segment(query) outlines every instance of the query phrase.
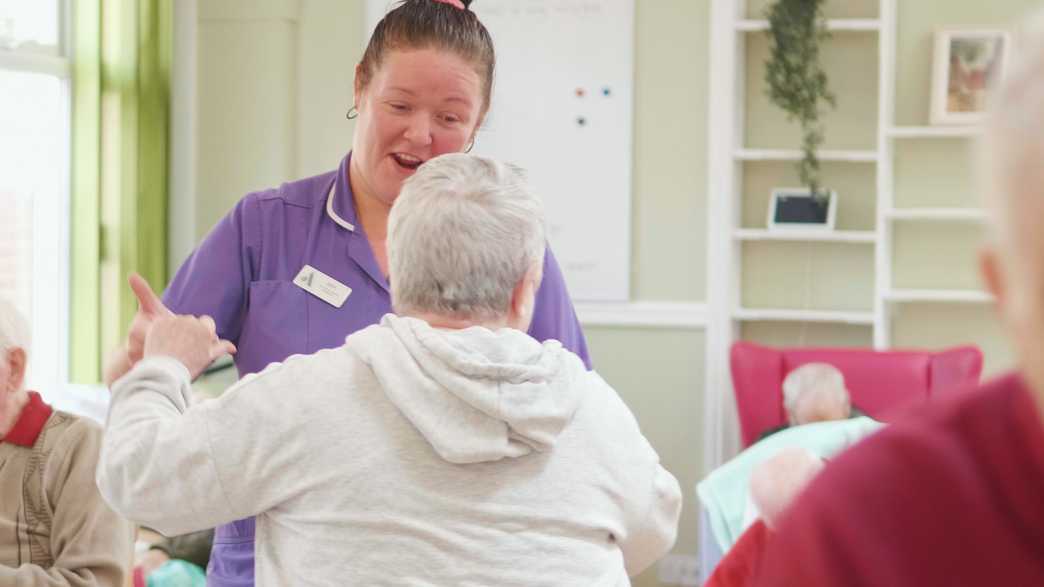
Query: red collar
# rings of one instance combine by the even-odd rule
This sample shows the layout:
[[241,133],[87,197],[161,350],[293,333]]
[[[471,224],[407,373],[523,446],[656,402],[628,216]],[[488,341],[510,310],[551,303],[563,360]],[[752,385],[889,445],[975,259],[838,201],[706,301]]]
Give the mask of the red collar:
[[44,402],[37,392],[29,392],[29,401],[23,408],[18,420],[8,434],[0,440],[0,442],[6,442],[25,447],[32,447],[35,443],[44,426],[53,412],[52,407]]

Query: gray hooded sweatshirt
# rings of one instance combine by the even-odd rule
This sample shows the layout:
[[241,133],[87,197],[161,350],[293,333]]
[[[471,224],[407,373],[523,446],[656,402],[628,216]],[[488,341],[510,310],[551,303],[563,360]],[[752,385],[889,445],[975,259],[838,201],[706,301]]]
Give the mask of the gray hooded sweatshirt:
[[387,315],[381,323],[349,336],[342,347],[294,357],[245,378],[219,398],[189,408],[190,376],[182,364],[166,356],[146,359],[115,384],[97,480],[103,496],[117,512],[170,536],[256,515],[256,581],[259,586],[337,585],[544,586],[619,586],[667,552],[675,540],[681,500],[677,480],[662,467],[631,413],[611,387],[556,341],[541,343],[514,329],[437,330],[421,320]]

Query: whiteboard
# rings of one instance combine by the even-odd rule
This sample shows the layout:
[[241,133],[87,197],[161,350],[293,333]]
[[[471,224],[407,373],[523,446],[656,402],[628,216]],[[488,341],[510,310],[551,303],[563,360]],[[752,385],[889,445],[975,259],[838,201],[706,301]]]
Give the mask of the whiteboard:
[[[562,267],[572,298],[584,301],[625,301],[629,298],[631,225],[634,0],[476,0],[471,6],[492,34],[498,58],[492,108],[476,139],[474,153],[514,163],[526,169],[532,186],[542,196],[547,211],[550,243]],[[367,0],[367,37],[393,3],[389,0]]]

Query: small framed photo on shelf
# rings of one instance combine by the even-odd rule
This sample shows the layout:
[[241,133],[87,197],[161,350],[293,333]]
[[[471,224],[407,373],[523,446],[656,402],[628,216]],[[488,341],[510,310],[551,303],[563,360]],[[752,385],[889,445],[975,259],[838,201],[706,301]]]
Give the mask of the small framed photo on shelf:
[[933,125],[972,125],[980,122],[986,113],[989,93],[1003,76],[1010,57],[1012,37],[1008,31],[996,29],[948,29],[936,31],[935,42],[930,116]]
[[814,198],[808,188],[777,188],[772,191],[767,224],[769,230],[812,230],[833,231],[835,224],[837,201],[836,191],[822,192]]

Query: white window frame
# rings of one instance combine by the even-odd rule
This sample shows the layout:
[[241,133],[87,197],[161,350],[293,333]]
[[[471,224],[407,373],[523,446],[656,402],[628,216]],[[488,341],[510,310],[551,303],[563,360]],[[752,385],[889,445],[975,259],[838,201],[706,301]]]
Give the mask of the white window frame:
[[28,385],[46,396],[63,392],[69,380],[70,231],[71,197],[71,123],[72,89],[70,49],[72,45],[70,4],[68,0],[60,0],[58,5],[59,15],[59,55],[51,56],[0,49],[0,70],[42,74],[57,77],[62,82],[64,127],[68,130],[62,142],[56,168],[59,174],[59,185],[65,188],[64,197],[33,202],[32,237],[32,290],[30,321],[32,333]]

